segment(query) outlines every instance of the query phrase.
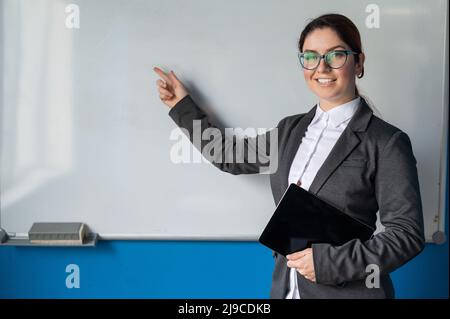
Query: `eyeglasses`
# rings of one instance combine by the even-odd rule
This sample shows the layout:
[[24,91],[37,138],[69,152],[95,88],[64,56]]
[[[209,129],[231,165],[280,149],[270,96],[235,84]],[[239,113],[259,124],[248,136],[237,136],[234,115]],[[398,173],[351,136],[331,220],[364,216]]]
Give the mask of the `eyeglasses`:
[[327,53],[323,55],[317,54],[319,53],[309,51],[298,54],[299,61],[304,69],[311,70],[315,70],[319,65],[322,58],[328,66],[333,69],[338,69],[344,66],[347,60],[347,56],[350,55],[359,54],[355,52],[348,50],[335,50]]

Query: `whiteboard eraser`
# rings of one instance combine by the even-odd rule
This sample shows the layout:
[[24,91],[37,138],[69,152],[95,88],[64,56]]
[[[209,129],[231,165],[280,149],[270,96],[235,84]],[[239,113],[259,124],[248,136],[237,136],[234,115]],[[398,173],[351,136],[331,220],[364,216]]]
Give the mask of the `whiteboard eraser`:
[[81,245],[87,234],[87,226],[82,223],[34,223],[30,229],[28,234],[30,243],[34,244],[63,245]]

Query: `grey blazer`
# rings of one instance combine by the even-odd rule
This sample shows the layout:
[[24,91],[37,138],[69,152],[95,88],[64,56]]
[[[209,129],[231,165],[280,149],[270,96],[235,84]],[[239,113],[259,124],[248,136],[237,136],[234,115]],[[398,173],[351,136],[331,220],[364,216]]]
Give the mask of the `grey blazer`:
[[[310,192],[339,208],[347,214],[375,228],[377,210],[385,230],[364,242],[354,239],[341,246],[333,246],[325,243],[312,245],[316,282],[312,282],[298,274],[298,285],[301,298],[394,298],[394,289],[389,274],[421,252],[424,247],[424,235],[422,206],[416,164],[409,137],[404,132],[375,116],[362,97],[359,107],[317,174],[309,189]],[[316,105],[308,113],[289,116],[278,122],[278,169],[270,174],[270,183],[275,204],[277,205],[288,185],[288,177],[291,164],[309,124],[315,116]],[[169,115],[179,127],[184,128],[193,142],[193,120],[200,120],[202,131],[208,128],[215,128],[223,132],[223,129],[213,125],[205,114],[188,95],[180,101],[169,111]],[[223,171],[233,174],[251,174],[259,173],[261,167],[267,162],[258,160],[251,162],[246,157],[243,163],[228,163],[224,160],[225,152],[235,151],[237,142],[227,139],[223,133],[222,138],[214,143],[224,152],[210,155],[208,159],[214,165]],[[285,298],[288,290],[289,278],[289,270],[285,256],[273,253],[275,262],[270,298]],[[370,288],[366,287],[366,277],[373,272],[365,267],[371,264],[378,266],[380,273],[379,288]],[[252,138],[244,137],[244,145],[246,149],[253,147],[260,141],[270,144],[270,132]],[[201,145],[195,145],[198,149],[202,149],[209,143],[201,140]]]

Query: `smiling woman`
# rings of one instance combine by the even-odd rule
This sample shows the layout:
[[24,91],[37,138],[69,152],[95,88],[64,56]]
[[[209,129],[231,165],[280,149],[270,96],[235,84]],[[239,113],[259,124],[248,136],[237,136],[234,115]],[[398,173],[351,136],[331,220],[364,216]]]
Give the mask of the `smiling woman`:
[[[371,111],[364,99],[360,98],[355,79],[364,77],[364,55],[359,31],[352,21],[343,15],[327,14],[312,20],[302,31],[298,45],[300,62],[303,68],[304,78],[309,88],[319,98],[319,104],[312,120],[309,124],[290,169],[289,183],[297,183],[302,187],[311,190],[324,169],[334,156],[340,156],[341,149],[348,159],[335,163],[339,165],[326,184],[339,186],[324,197],[336,204],[340,203],[345,212],[359,212],[366,215],[359,217],[373,225],[375,220],[374,215],[378,207],[384,212],[383,206],[393,199],[381,197],[378,193],[384,174],[393,169],[375,164],[382,162],[377,150],[382,144],[386,145],[385,138],[391,141],[399,132],[386,122],[381,122],[379,127],[373,126],[375,115],[370,127]],[[374,263],[367,264],[368,254],[373,254],[373,248],[378,245],[379,258],[383,250],[398,244],[387,236],[375,238],[364,244],[357,240],[351,241],[341,247],[334,247],[328,244],[313,244],[311,248],[287,256],[287,266],[290,267],[288,290],[286,298],[337,297],[389,298],[394,297],[394,291],[389,275],[388,264],[396,268],[422,250],[424,242],[422,209],[415,162],[408,136],[402,132],[403,140],[397,147],[404,146],[394,152],[404,160],[400,165],[406,166],[404,186],[415,194],[414,198],[403,199],[406,205],[410,207],[410,220],[400,223],[402,216],[398,215],[392,220],[393,224],[401,228],[411,226],[415,230],[399,242],[405,245],[410,254],[402,260],[391,254],[385,257],[393,259],[380,264],[382,259],[373,258]],[[381,291],[368,291],[361,280],[363,268],[371,265],[382,268]],[[362,158],[361,163],[372,163],[371,165],[349,166],[345,164],[357,158]],[[348,135],[349,129],[366,133],[358,137]],[[363,150],[362,147],[371,143],[378,144],[373,150]],[[376,134],[388,135],[377,138]],[[391,228],[388,232],[398,233]],[[369,176],[376,175],[375,181]],[[363,200],[367,200],[365,208]],[[349,283],[348,288],[342,289]],[[382,219],[386,220],[384,213]],[[277,289],[274,284],[273,291]]]
[[[421,199],[415,158],[408,135],[376,116],[356,88],[356,78],[363,78],[365,56],[363,52],[359,31],[350,19],[338,14],[327,14],[312,20],[302,32],[298,43],[299,57],[305,80],[312,93],[318,98],[318,104],[307,113],[287,117],[281,120],[276,129],[278,133],[278,170],[271,173],[271,186],[274,199],[277,205],[287,187],[293,183],[341,209],[345,213],[376,229],[377,211],[386,231],[373,235],[370,240],[353,239],[341,246],[334,246],[329,243],[316,243],[311,238],[309,248],[283,256],[274,252],[275,263],[271,294],[272,298],[393,298],[394,290],[389,273],[416,256],[424,247],[424,234]],[[183,128],[192,142],[193,123],[199,120],[201,129],[205,131],[214,127],[206,114],[198,107],[172,70],[168,75],[159,68],[154,68],[163,80],[158,80],[160,99],[172,109],[168,113],[178,126]],[[214,163],[220,170],[233,174],[255,174],[260,172],[261,162],[251,162],[247,159],[242,163]],[[272,149],[273,143],[262,135],[254,138],[246,138],[244,142],[245,154],[253,146],[264,141],[272,145],[266,149]],[[222,154],[235,153],[236,143],[225,139],[220,139]],[[368,276],[377,276],[378,290],[365,282]],[[366,274],[367,269],[377,269],[376,274]],[[270,162],[274,154],[270,151]]]

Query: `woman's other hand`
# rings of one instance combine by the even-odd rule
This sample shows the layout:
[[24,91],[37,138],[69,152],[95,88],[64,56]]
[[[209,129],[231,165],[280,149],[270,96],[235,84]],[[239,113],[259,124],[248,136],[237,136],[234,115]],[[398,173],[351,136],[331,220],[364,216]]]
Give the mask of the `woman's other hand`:
[[313,252],[312,248],[307,248],[307,249],[297,252],[290,254],[286,256],[288,260],[287,266],[291,268],[295,268],[299,273],[307,279],[313,282],[316,282],[315,274],[313,258]]
[[171,108],[177,104],[183,98],[188,95],[188,93],[183,85],[176,76],[173,71],[166,73],[158,67],[154,67],[153,70],[162,78],[157,80],[157,85],[159,89],[159,96],[162,102]]

